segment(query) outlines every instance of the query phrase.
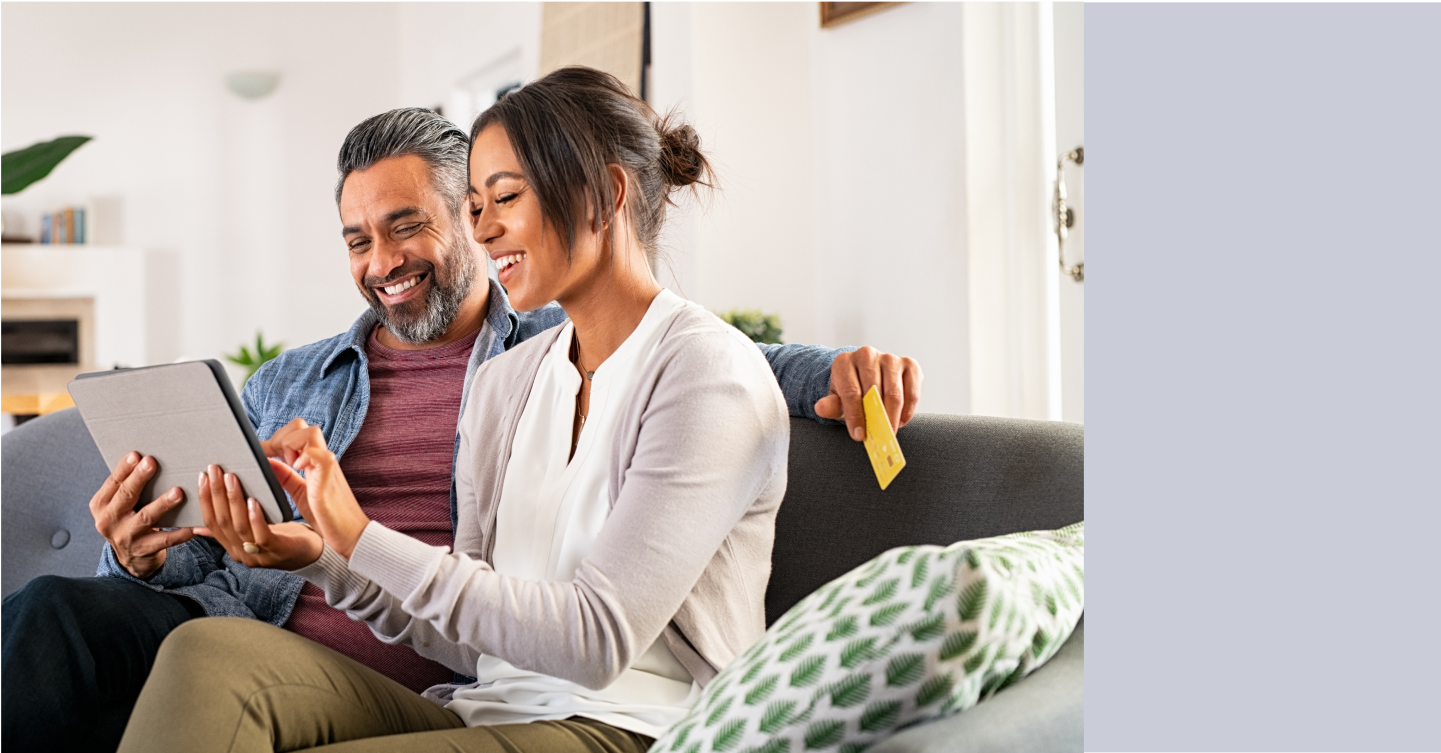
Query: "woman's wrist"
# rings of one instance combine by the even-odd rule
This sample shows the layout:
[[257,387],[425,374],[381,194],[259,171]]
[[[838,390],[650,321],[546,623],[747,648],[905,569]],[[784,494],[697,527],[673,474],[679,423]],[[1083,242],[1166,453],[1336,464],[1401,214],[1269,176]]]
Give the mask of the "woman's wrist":
[[348,561],[351,557],[359,541],[370,521],[366,516],[360,514],[355,518],[347,521],[342,525],[336,526],[332,538],[326,541],[336,552],[340,554]]

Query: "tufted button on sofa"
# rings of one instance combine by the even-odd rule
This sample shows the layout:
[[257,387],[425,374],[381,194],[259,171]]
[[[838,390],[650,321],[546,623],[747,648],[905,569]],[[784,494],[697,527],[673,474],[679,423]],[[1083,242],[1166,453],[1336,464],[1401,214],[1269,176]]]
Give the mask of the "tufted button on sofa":
[[3,483],[0,488],[3,505],[3,525],[0,529],[0,577],[3,581],[3,594],[7,596],[36,576],[46,574],[81,576],[94,575],[104,544],[88,508],[88,501],[108,475],[108,469],[85,428],[78,411],[72,408],[33,419],[6,433],[0,441],[0,462],[3,466]]

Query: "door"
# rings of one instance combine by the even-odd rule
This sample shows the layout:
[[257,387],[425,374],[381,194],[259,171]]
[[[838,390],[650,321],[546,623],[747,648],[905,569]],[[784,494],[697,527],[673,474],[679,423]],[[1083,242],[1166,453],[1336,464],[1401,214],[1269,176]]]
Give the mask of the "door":
[[[1055,72],[1056,154],[1062,156],[1084,144],[1084,60],[1083,56],[1084,28],[1082,2],[1054,3],[1054,56]],[[1071,274],[1061,273],[1059,289],[1060,367],[1061,371],[1061,419],[1070,422],[1084,422],[1084,282],[1074,279]],[[1067,161],[1063,170],[1067,193],[1066,203],[1074,211],[1074,223],[1069,229],[1062,249],[1062,262],[1068,269],[1080,265],[1084,258],[1085,223],[1084,166]]]

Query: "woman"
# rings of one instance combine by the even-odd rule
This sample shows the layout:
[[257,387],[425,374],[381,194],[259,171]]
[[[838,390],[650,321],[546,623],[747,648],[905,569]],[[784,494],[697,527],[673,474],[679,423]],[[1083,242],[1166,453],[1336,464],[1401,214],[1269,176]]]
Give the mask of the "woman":
[[433,688],[422,697],[323,646],[254,620],[195,620],[169,637],[134,712],[121,750],[287,750],[325,746],[327,750],[643,750],[694,703],[703,684],[764,632],[763,604],[776,509],[784,493],[789,419],[771,371],[751,342],[710,314],[658,286],[651,269],[670,191],[705,180],[710,170],[691,127],[661,121],[608,73],[567,67],[508,95],[475,121],[470,162],[472,227],[519,311],[558,301],[571,320],[479,368],[460,430],[454,555],[367,521],[318,429],[297,420],[269,439],[266,450],[294,466],[272,461],[285,487],[314,528],[269,526],[232,480],[213,468],[198,492],[211,534],[246,565],[292,568],[325,591],[328,601],[389,642],[401,642],[477,681]]

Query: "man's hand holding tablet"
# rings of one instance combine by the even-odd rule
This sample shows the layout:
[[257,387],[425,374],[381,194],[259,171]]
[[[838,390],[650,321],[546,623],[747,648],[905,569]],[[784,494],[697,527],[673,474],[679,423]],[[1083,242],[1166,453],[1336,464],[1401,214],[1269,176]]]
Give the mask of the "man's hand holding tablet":
[[136,504],[144,487],[159,469],[155,458],[131,451],[121,461],[89,502],[89,508],[95,520],[97,531],[111,544],[119,564],[135,577],[145,579],[157,572],[165,562],[167,548],[188,541],[194,534],[191,528],[165,530],[155,527],[159,518],[185,501],[184,492],[178,487],[172,488],[145,506],[136,510]]

